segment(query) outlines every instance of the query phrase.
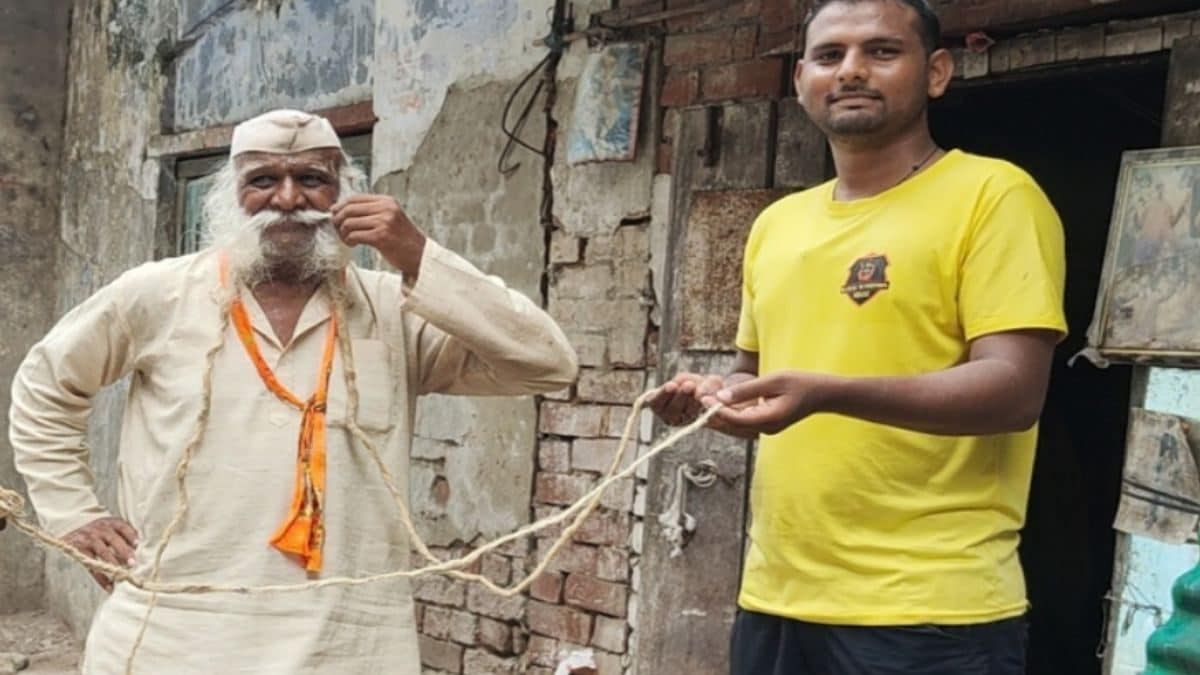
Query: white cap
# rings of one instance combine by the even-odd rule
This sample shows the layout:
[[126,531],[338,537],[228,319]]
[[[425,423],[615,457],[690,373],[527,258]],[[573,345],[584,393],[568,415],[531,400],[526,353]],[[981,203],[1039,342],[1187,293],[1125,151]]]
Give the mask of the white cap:
[[261,152],[279,154],[289,154],[321,148],[342,148],[341,142],[331,123],[325,118],[296,110],[280,109],[268,112],[237,125],[233,132],[230,154],[232,158],[246,152]]

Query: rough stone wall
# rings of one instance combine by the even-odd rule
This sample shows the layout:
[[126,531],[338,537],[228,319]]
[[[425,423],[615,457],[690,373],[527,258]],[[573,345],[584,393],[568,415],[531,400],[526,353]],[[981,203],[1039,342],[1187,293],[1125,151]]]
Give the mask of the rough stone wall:
[[[0,202],[0,299],[4,320],[0,326],[0,411],[7,411],[10,403],[8,383],[24,355],[49,325],[54,309],[54,279],[59,191],[58,167],[62,144],[61,126],[65,108],[66,50],[69,2],[60,1],[35,3],[7,3],[0,8],[0,91],[5,92],[0,104]],[[0,614],[40,608],[44,588],[43,553],[11,528],[0,536]],[[23,483],[16,474],[8,441],[7,414],[0,414],[0,485],[20,489]]]
[[[165,80],[158,47],[169,43],[174,25],[174,3],[168,0],[126,0],[121,2],[78,0],[73,4],[68,77],[68,102],[64,134],[63,179],[56,292],[58,317],[126,270],[152,258],[155,251],[160,163],[145,158],[147,140],[159,130]],[[56,615],[66,618],[77,635],[83,636],[103,595],[89,575],[61,555],[49,555],[46,562],[47,605]],[[89,445],[100,498],[110,509],[116,510],[116,448],[125,386],[120,383],[99,395],[89,429]]]

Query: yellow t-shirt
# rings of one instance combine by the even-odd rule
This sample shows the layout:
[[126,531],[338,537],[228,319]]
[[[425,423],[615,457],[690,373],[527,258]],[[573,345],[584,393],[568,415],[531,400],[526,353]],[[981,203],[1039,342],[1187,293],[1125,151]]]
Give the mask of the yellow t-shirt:
[[[1028,327],[1067,331],[1062,306],[1065,271],[1062,225],[1054,209],[1029,174],[1006,162],[952,151],[924,172],[875,197],[849,202],[833,201],[833,182],[784,198],[764,210],[753,226],[745,251],[743,304],[736,345],[759,355],[760,374],[796,369],[848,376],[918,375],[950,368],[967,360],[970,340],[986,334]],[[739,605],[749,610],[814,622],[855,625],[956,624],[980,623],[1021,615],[1027,608],[1023,576],[1017,554],[1034,459],[1036,431],[980,437],[934,436],[830,414],[818,414],[761,440],[751,490],[752,527]]]

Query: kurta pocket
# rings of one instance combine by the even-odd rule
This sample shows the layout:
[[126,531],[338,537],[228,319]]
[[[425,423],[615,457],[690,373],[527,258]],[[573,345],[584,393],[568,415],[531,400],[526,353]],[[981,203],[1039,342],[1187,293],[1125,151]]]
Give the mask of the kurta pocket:
[[[372,339],[353,339],[351,345],[358,402],[357,418],[358,425],[365,430],[379,432],[388,430],[391,426],[391,410],[393,382],[391,376],[390,352],[384,341]],[[330,382],[327,418],[330,425],[344,426],[348,414],[345,373],[340,357],[335,362]]]

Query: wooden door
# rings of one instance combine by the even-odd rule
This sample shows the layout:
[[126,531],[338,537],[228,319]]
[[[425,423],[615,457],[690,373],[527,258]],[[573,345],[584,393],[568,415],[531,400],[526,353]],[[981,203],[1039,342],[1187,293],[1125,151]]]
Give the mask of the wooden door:
[[[742,250],[753,220],[765,206],[797,188],[818,183],[827,175],[825,142],[793,100],[735,104],[684,110],[675,133],[672,209],[659,367],[660,382],[680,371],[727,373],[732,365],[740,299]],[[686,439],[650,466],[637,624],[637,674],[681,673],[714,675],[727,673],[729,631],[735,614],[747,518],[747,491],[752,465],[752,444],[705,431]],[[686,536],[681,548],[657,517],[678,504],[679,489],[686,489],[685,510],[695,521],[695,530]],[[693,486],[680,469],[696,469],[705,461],[718,476],[710,487]]]

